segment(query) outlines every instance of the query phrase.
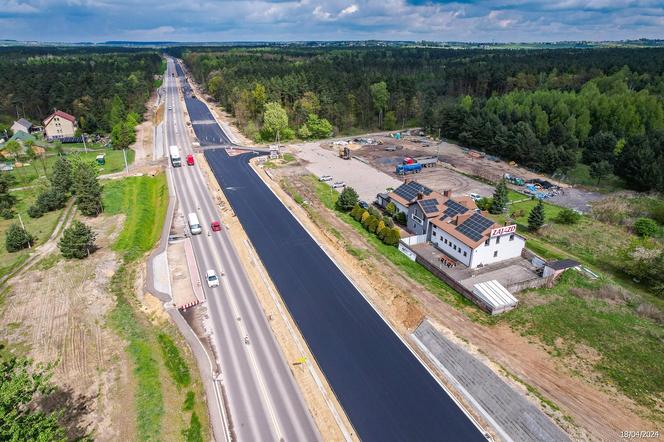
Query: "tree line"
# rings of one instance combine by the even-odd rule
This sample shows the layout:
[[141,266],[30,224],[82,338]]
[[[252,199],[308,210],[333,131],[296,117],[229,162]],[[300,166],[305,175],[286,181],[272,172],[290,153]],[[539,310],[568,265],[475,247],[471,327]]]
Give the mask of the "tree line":
[[79,128],[86,133],[110,133],[114,125],[112,108],[115,100],[120,100],[125,113],[140,116],[145,112],[145,104],[155,84],[155,75],[163,73],[161,57],[157,53],[117,48],[110,49],[98,48],[72,49],[50,48],[10,48],[0,48],[0,123],[9,124],[18,116],[25,117],[38,124],[56,108],[72,114],[78,118]]
[[[171,51],[184,59],[195,79],[228,110],[234,115],[245,132],[256,139],[272,139],[275,134],[273,113],[266,127],[266,104],[279,110],[277,126],[282,138],[320,138],[329,130],[340,133],[423,125],[430,132],[500,156],[544,173],[565,172],[581,161],[592,166],[591,174],[599,179],[615,171],[631,186],[640,189],[659,188],[661,179],[654,169],[661,168],[662,154],[658,145],[664,87],[664,48],[634,49],[462,50],[431,48],[335,48],[285,47],[229,48],[178,48]],[[323,129],[313,130],[321,121]]]

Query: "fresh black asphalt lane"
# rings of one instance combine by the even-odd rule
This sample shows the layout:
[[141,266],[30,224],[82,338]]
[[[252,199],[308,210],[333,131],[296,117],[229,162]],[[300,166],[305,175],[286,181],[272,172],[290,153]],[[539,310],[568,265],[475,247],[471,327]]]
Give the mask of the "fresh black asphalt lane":
[[369,304],[249,166],[248,161],[254,154],[245,154],[231,157],[223,149],[206,151],[205,155],[215,175],[299,328],[318,363],[361,439],[367,441],[479,441],[486,440],[477,428]]

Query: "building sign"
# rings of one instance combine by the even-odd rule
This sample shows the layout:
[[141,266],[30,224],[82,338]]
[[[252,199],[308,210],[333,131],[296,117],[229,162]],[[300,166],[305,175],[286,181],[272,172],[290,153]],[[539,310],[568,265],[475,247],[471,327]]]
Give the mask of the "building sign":
[[515,225],[511,225],[492,229],[491,233],[491,237],[499,236],[516,232],[516,223]]

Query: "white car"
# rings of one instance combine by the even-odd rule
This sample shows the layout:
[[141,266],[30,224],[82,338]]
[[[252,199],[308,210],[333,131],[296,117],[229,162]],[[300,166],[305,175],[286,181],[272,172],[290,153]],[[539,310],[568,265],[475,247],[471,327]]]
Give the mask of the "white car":
[[332,184],[332,187],[336,189],[337,188],[342,188],[346,186],[344,182],[343,181],[339,181]]
[[172,110],[172,107],[170,106],[168,106],[168,110]]
[[319,178],[319,181],[324,182],[332,181],[333,177],[328,175],[324,175]]
[[219,279],[215,271],[211,269],[210,269],[206,271],[206,279],[208,287],[212,288],[213,287],[218,287],[220,284]]
[[479,201],[482,197],[479,194],[475,193],[471,193],[470,192],[469,197],[475,201]]

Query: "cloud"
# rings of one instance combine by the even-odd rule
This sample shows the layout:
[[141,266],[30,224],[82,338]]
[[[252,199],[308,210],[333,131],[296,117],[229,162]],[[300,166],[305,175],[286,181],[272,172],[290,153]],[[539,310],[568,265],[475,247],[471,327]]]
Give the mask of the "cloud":
[[360,39],[464,41],[533,41],[622,39],[646,37],[651,38],[664,38],[664,3],[660,0],[346,0],[195,0],[185,2],[170,0],[12,0],[0,0],[0,15],[3,38],[34,40],[36,28],[40,39],[51,41],[98,41],[123,39],[142,40],[219,41],[317,40]]

